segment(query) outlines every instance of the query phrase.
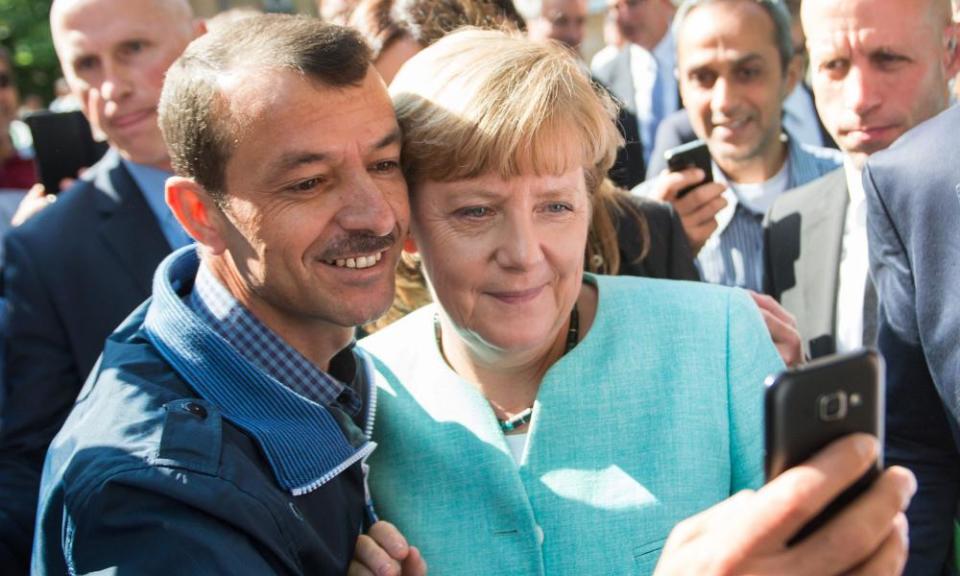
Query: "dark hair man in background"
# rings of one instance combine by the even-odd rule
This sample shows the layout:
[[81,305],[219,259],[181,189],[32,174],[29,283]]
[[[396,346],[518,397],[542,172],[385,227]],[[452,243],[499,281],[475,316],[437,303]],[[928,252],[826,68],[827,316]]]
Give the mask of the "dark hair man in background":
[[782,104],[799,80],[800,71],[794,64],[789,12],[781,2],[770,0],[689,0],[681,6],[674,23],[678,55],[678,77],[688,116],[697,136],[707,142],[713,162],[714,183],[700,184],[687,195],[677,198],[680,189],[699,183],[704,175],[697,169],[663,173],[637,191],[672,203],[680,216],[704,281],[762,291],[764,286],[763,219],[772,203],[786,191],[815,179],[836,168],[840,162],[835,152],[802,144],[782,130]]

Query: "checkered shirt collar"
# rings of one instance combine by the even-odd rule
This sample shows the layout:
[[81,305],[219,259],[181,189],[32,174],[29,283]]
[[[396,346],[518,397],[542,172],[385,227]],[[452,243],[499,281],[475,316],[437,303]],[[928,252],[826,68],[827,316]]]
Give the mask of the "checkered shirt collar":
[[[362,400],[357,392],[318,368],[261,322],[231,295],[229,291],[216,279],[206,266],[201,263],[188,304],[205,323],[232,346],[245,358],[264,372],[300,395],[322,406],[328,406],[336,402],[347,412],[353,416],[359,415],[362,407]],[[347,374],[356,375],[356,369],[351,346],[334,357],[330,366],[342,366]]]

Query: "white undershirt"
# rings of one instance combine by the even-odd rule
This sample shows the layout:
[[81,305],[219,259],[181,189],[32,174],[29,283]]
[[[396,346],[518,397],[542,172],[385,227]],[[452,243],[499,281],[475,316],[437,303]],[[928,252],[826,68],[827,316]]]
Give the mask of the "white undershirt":
[[839,284],[836,314],[837,319],[836,342],[838,352],[850,351],[861,347],[863,343],[863,305],[865,284],[869,268],[866,221],[867,209],[860,171],[846,158],[844,162],[849,200],[846,213],[842,242],[839,275]]
[[504,437],[513,457],[515,463],[519,466],[525,451],[529,434],[525,432],[524,433],[514,434],[505,434]]
[[712,173],[714,181],[728,186],[722,195],[728,204],[715,215],[719,226],[712,235],[711,239],[720,236],[733,218],[737,205],[741,203],[752,212],[756,214],[766,214],[774,202],[787,188],[789,181],[789,156],[778,172],[766,181],[755,183],[737,183],[729,181],[726,176],[716,164],[712,163]]

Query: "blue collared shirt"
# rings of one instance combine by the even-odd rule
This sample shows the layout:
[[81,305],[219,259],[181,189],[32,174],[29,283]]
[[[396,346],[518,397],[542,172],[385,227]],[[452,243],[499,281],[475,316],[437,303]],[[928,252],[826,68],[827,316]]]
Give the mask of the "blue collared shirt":
[[[717,215],[718,227],[707,241],[696,257],[696,265],[704,281],[762,292],[764,287],[764,255],[763,220],[767,209],[756,210],[749,207],[738,195],[734,186],[723,193],[728,205]],[[785,187],[778,195],[811,181],[839,167],[842,163],[841,156],[837,151],[805,145],[793,138],[788,138],[788,154],[785,168],[787,175]],[[724,181],[723,175],[715,165],[714,170],[715,180]]]
[[165,238],[174,250],[192,243],[193,239],[186,233],[166,203],[164,192],[166,179],[172,175],[172,173],[149,166],[132,162],[124,159],[123,163],[142,192],[147,203],[157,220]]
[[[197,273],[195,283],[187,304],[205,323],[256,367],[302,396],[322,406],[337,405],[352,416],[360,415],[363,400],[355,390],[318,368],[261,322],[231,295],[229,291],[217,280],[205,265],[201,264]],[[351,346],[336,355],[331,362],[331,370],[352,383],[355,379],[356,367]]]

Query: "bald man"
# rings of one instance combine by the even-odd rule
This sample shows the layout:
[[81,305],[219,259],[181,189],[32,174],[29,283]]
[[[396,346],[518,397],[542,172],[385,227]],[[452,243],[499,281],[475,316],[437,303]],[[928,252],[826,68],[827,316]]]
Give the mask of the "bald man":
[[56,202],[7,236],[3,288],[10,307],[10,322],[6,337],[7,360],[4,369],[4,402],[0,425],[0,525],[0,563],[6,574],[26,572],[29,559],[40,474],[47,446],[64,421],[109,334],[150,292],[152,273],[161,259],[173,249],[190,241],[165,204],[163,183],[169,174],[170,162],[157,122],[157,106],[165,72],[190,41],[204,30],[186,0],[55,0],[49,18],[55,46],[67,83],[94,128],[107,136],[112,149]]
[[839,3],[829,0],[804,0],[801,13],[812,73],[812,89],[821,119],[844,154],[844,168],[780,198],[771,208],[767,247],[769,290],[794,316],[813,357],[852,350],[876,343],[876,316],[871,287],[866,289],[867,272],[866,206],[859,173],[868,156],[885,148],[909,129],[948,107],[948,81],[951,75],[944,37],[950,25],[949,0],[854,0]]
[[[939,272],[950,261],[930,257],[943,247],[921,242],[907,262],[893,247],[880,247],[868,233],[878,221],[862,183],[861,170],[877,153],[903,162],[896,170],[881,170],[884,184],[902,182],[906,207],[926,198],[924,186],[933,181],[935,169],[953,165],[953,148],[941,139],[928,140],[932,147],[943,151],[940,156],[912,154],[891,145],[914,127],[949,107],[948,82],[960,66],[949,0],[803,0],[801,14],[810,59],[813,92],[820,117],[844,154],[844,167],[778,199],[771,210],[767,249],[771,290],[794,316],[813,357],[878,344],[887,361],[887,400],[886,461],[907,466],[918,476],[919,490],[908,513],[911,532],[907,574],[938,574],[947,569],[953,538],[953,518],[960,493],[960,461],[947,417],[918,348],[906,345],[914,335],[883,328],[884,316],[892,316],[898,326],[915,309],[908,301],[885,306],[886,314],[877,314],[876,293],[884,300],[896,291],[875,272],[906,271],[916,257],[935,264],[937,280],[953,279]],[[868,282],[868,254],[875,256],[873,282]],[[916,279],[917,290],[928,290],[927,279]],[[887,238],[903,238],[904,230],[890,230]],[[956,285],[935,297],[948,299]],[[944,210],[943,218],[954,218],[955,214]],[[942,341],[943,345],[956,348],[955,342]],[[956,230],[956,219],[948,223]]]

